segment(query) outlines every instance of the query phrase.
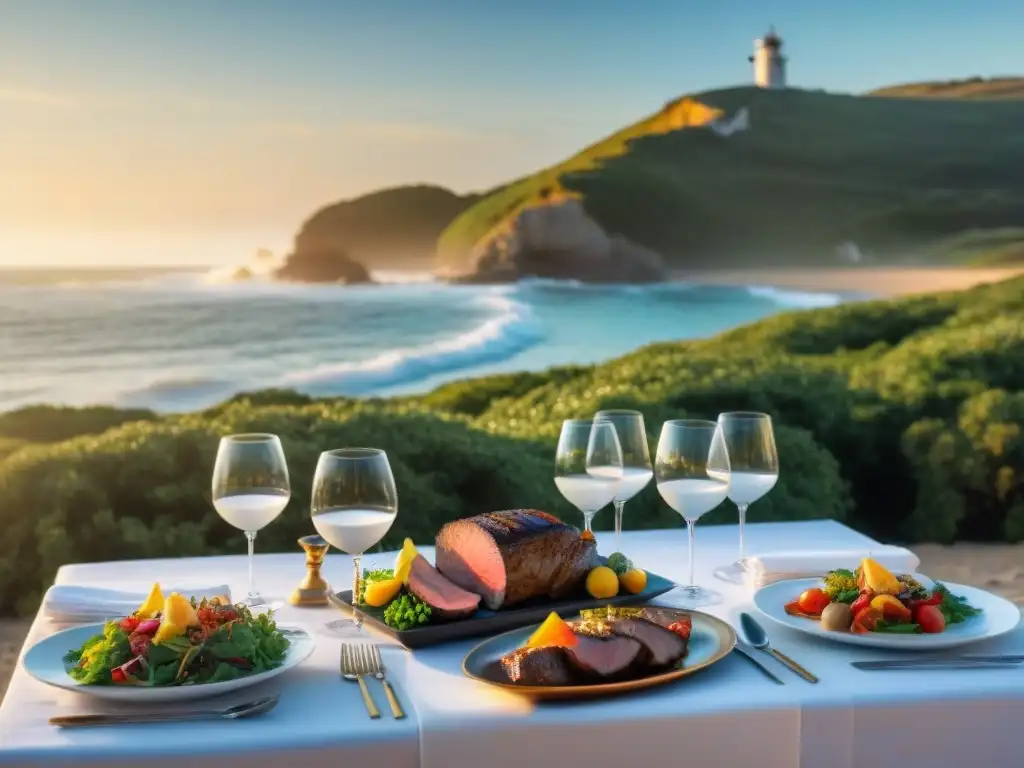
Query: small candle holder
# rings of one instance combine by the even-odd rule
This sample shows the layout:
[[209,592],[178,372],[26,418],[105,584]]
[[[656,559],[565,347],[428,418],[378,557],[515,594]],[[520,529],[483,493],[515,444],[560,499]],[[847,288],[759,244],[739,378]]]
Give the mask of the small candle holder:
[[299,539],[298,543],[306,551],[306,563],[307,571],[306,576],[290,596],[289,601],[292,605],[303,607],[322,606],[328,603],[327,595],[330,588],[327,582],[322,578],[320,571],[326,554],[330,546],[320,535],[308,535]]

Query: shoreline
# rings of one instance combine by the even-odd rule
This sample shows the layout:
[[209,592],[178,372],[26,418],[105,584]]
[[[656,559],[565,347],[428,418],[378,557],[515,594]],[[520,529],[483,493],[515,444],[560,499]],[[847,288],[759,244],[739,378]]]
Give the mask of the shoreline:
[[697,283],[706,285],[753,286],[768,286],[781,289],[837,293],[845,296],[854,295],[883,298],[968,289],[984,283],[998,282],[1024,273],[1023,265],[1018,267],[992,268],[945,267],[778,267],[692,270],[675,270],[670,275],[668,281]]

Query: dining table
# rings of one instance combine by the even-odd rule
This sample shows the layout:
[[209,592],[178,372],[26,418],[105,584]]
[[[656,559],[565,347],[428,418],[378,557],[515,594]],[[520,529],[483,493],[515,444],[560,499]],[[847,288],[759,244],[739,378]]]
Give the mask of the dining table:
[[[764,653],[760,658],[785,684],[775,683],[747,659],[735,652],[706,669],[668,684],[620,696],[542,703],[466,678],[460,664],[479,637],[409,651],[366,625],[342,638],[326,630],[327,623],[347,620],[339,607],[292,607],[286,599],[305,574],[304,553],[258,554],[255,563],[257,585],[264,595],[284,602],[275,615],[279,624],[303,626],[314,634],[317,648],[303,664],[273,680],[226,696],[224,707],[272,692],[281,695],[276,709],[249,719],[62,729],[47,723],[56,715],[125,711],[126,705],[43,685],[18,666],[0,709],[0,766],[188,766],[217,768],[295,765],[407,768],[562,768],[572,764],[591,768],[675,764],[694,768],[756,765],[760,768],[1007,767],[1024,764],[1024,669],[869,671],[852,668],[851,661],[892,658],[894,651],[833,643],[760,618],[774,646],[817,675],[819,683],[807,683]],[[244,556],[209,557],[71,564],[60,568],[55,583],[147,592],[152,582],[229,584],[235,597],[245,593],[248,566]],[[739,533],[735,525],[697,527],[696,580],[722,595],[719,603],[700,609],[738,627],[741,612],[754,613],[752,588],[740,579],[722,577],[722,567],[736,560]],[[850,549],[878,546],[878,542],[833,520],[747,524],[747,551]],[[408,717],[394,720],[379,682],[368,681],[383,715],[369,720],[358,687],[338,675],[341,642],[379,642],[387,673]],[[688,573],[685,529],[623,531],[620,549],[640,567],[679,582]],[[1024,628],[972,645],[971,653],[1024,653]],[[330,553],[322,571],[340,590],[349,587],[351,557]],[[40,612],[28,633],[25,649],[62,628]],[[391,566],[395,553],[364,555],[366,568]],[[613,533],[598,531],[600,552],[614,545]],[[423,545],[418,551],[432,561],[434,549]],[[653,602],[672,603],[670,594]]]

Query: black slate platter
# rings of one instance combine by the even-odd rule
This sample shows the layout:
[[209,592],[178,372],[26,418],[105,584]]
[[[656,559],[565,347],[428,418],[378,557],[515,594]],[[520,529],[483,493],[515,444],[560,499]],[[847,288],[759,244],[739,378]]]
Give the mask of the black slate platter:
[[[574,616],[583,610],[608,605],[624,605],[644,603],[671,590],[676,585],[664,577],[648,572],[646,588],[638,594],[621,594],[612,598],[597,600],[585,595],[560,600],[538,599],[497,611],[479,609],[470,617],[454,621],[433,623],[410,630],[398,631],[386,625],[383,620],[384,610],[365,606],[357,607],[353,610],[379,631],[411,649],[419,648],[484,635],[498,633],[541,622],[553,611],[563,617]],[[338,601],[352,609],[352,592],[348,590],[335,594]]]

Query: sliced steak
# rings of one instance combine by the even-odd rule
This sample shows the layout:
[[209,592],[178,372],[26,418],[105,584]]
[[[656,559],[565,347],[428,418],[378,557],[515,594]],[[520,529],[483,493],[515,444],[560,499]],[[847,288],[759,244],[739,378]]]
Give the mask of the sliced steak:
[[524,685],[568,685],[574,682],[572,672],[569,666],[563,649],[555,647],[544,647],[540,648],[520,648],[501,657],[500,664],[511,682]]
[[603,639],[583,635],[579,635],[577,645],[565,649],[565,653],[574,666],[586,675],[607,680],[621,677],[637,665],[644,650],[639,642],[631,638],[619,636],[613,636]]
[[468,616],[477,610],[480,600],[480,596],[465,590],[450,581],[441,574],[421,555],[417,555],[410,568],[408,587],[409,591],[432,608],[432,613],[443,619],[452,619]]
[[617,619],[610,622],[612,633],[634,639],[643,645],[647,650],[650,666],[657,668],[673,664],[685,656],[688,643],[686,639],[674,632],[650,622],[639,619]]
[[442,527],[436,538],[436,561],[438,570],[458,586],[482,596],[486,606],[493,610],[540,596],[564,596],[581,587],[596,558],[596,547],[593,541],[581,541],[579,530],[542,511],[521,509],[489,513],[451,522]]

